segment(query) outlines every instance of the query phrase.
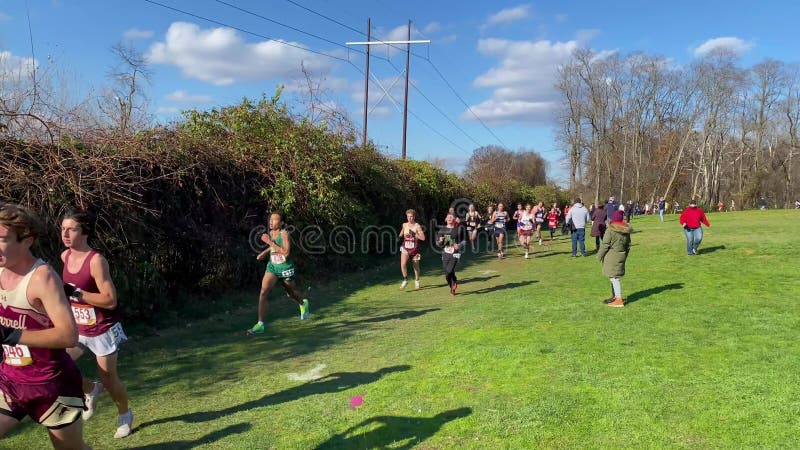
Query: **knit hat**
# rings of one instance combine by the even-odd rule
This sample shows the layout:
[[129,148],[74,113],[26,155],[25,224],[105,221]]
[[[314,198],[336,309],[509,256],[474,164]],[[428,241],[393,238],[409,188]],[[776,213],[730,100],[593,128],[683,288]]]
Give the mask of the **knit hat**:
[[614,212],[611,219],[614,222],[619,222],[623,221],[624,213],[621,211],[618,210]]

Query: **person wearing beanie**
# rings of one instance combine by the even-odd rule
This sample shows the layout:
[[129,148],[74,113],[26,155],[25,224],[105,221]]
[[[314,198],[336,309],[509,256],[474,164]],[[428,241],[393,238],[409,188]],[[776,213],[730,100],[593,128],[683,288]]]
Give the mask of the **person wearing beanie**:
[[705,223],[706,227],[711,227],[702,209],[697,206],[696,200],[692,199],[689,203],[689,205],[680,215],[679,223],[683,226],[687,243],[687,255],[692,256],[698,254],[698,249],[703,237],[701,225]]
[[621,283],[620,279],[625,273],[625,263],[630,249],[632,228],[628,224],[623,221],[624,215],[623,211],[616,210],[612,215],[610,223],[605,233],[597,255],[598,259],[602,264],[602,273],[609,278],[612,288],[612,298],[606,301],[607,305],[613,307],[624,307],[624,301],[622,295]]

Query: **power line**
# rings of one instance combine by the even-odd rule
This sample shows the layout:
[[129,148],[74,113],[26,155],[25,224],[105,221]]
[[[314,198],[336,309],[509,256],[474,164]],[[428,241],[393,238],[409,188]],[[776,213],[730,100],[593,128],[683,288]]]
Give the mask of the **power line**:
[[365,36],[367,35],[364,32],[354,28],[337,20],[323,14],[300,4],[292,0],[285,0],[294,5],[314,14],[339,25],[350,30]]
[[[425,121],[419,116],[411,110],[409,108],[408,112],[420,122],[436,134],[448,142],[456,148],[469,155],[468,151],[443,134],[438,130]],[[391,93],[386,90],[377,78],[370,74],[371,78],[376,81],[376,83],[383,91],[387,97],[391,100],[395,107],[399,110],[398,102],[394,98]],[[364,72],[359,68],[352,63],[351,63],[358,71],[364,74]]]
[[[246,9],[237,6],[222,0],[213,0],[218,3],[222,4],[245,13],[284,27],[303,34],[349,50],[350,48],[337,42],[330,40],[326,38],[303,30],[290,25],[285,24],[270,18]],[[366,53],[357,49],[353,49],[353,51],[362,54]]]
[[337,60],[348,63],[351,61],[337,56],[307,48],[278,39],[273,38],[254,32],[238,27],[234,26],[212,19],[167,5],[151,0],[143,0],[146,2],[192,17],[242,32],[254,36],[281,44],[296,48],[304,51],[324,56]]
[[[459,126],[426,95],[422,92],[420,88],[412,81],[409,82],[415,90],[417,92],[447,120],[457,129],[463,134],[470,140],[479,147],[482,145],[476,141],[476,140]],[[389,64],[398,72],[402,73],[399,68],[390,61],[389,60]]]
[[[474,111],[455,89],[429,57],[421,59],[425,59],[431,66],[437,74],[448,87],[451,91],[481,124],[503,147],[508,148],[508,147],[484,122]],[[424,37],[424,33],[417,29],[417,32]],[[419,55],[414,55],[419,57]]]

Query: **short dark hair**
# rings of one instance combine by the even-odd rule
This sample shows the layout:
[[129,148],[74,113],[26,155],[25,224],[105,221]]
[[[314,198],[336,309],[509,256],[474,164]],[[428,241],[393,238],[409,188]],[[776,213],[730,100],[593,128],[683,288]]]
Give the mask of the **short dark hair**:
[[81,232],[88,237],[92,237],[94,233],[94,224],[95,220],[93,214],[77,208],[69,208],[62,217],[62,220],[69,219],[73,220],[79,224],[81,228]]
[[576,198],[574,203],[582,203],[582,202],[581,198]]

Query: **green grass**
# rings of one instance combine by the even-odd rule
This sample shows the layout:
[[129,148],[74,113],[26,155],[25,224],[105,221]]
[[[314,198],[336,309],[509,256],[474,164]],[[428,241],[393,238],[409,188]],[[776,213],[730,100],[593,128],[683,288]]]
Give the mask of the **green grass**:
[[[154,336],[135,338],[123,352],[121,368],[136,416],[137,432],[122,441],[114,440],[115,411],[107,395],[84,431],[88,441],[98,449],[129,448],[156,449],[462,448],[796,448],[800,417],[800,373],[798,367],[800,320],[800,212],[787,210],[713,214],[698,257],[686,257],[684,237],[675,215],[662,224],[657,217],[634,219],[633,245],[623,280],[624,295],[630,303],[624,308],[607,308],[601,303],[611,292],[595,257],[569,259],[569,242],[562,236],[550,247],[536,247],[536,259],[524,260],[517,248],[502,262],[488,254],[467,257],[462,263],[460,295],[451,299],[435,254],[423,260],[423,290],[400,291],[397,263],[350,275],[313,289],[312,320],[301,322],[282,292],[275,297],[266,335],[250,339],[242,332],[254,322],[257,286],[230,298],[242,305],[204,320],[181,323]],[[44,429],[27,422],[0,447],[37,449],[49,446]],[[302,374],[324,364],[319,381],[292,381],[287,374]],[[348,400],[357,394],[364,397],[363,407],[352,409]]]

